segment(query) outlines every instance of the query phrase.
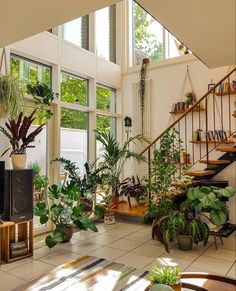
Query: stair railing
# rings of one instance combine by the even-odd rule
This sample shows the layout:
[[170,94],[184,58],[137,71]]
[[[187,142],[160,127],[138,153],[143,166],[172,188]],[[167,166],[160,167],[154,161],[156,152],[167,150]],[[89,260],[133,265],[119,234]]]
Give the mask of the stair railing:
[[140,155],[146,155],[148,162],[148,171],[150,174],[151,160],[154,150],[158,148],[161,138],[168,132],[175,130],[176,136],[172,146],[179,148],[178,163],[178,173],[176,173],[174,179],[181,177],[187,168],[194,165],[204,158],[209,162],[210,153],[220,144],[233,144],[231,137],[235,132],[235,123],[232,122],[236,120],[232,115],[234,111],[233,106],[233,97],[236,93],[236,67],[216,84],[210,84],[207,93],[203,96],[187,110],[160,134],[146,147],[141,151]]

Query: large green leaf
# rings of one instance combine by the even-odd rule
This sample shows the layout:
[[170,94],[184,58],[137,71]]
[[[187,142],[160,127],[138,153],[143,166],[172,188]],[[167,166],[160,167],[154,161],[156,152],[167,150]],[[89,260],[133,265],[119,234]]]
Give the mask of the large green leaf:
[[225,188],[217,188],[215,187],[211,190],[219,196],[217,197],[225,197],[229,198],[234,196],[235,192],[235,189],[229,186]]
[[47,215],[42,215],[40,218],[40,223],[43,224],[47,223],[47,222],[49,218]]
[[211,192],[207,195],[206,195],[201,199],[200,200],[203,208],[212,207],[214,207],[214,203],[218,200],[217,199],[214,193],[212,192]]
[[187,196],[189,200],[193,201],[199,198],[199,191],[200,193],[199,187],[192,187],[194,188],[189,188],[188,191]]
[[214,210],[214,209],[210,211],[210,218],[213,224],[215,224],[217,226],[223,225],[227,221],[228,215],[227,213],[221,210]]
[[45,240],[46,245],[50,248],[54,247],[57,243],[57,241],[50,235],[48,235]]

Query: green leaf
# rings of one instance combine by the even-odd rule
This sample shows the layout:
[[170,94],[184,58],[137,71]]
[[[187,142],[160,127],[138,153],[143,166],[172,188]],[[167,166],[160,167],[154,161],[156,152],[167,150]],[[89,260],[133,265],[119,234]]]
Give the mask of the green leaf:
[[220,226],[227,222],[228,215],[229,214],[221,210],[211,210],[210,213],[210,218],[211,222],[217,226]]
[[49,192],[51,197],[55,199],[58,199],[59,197],[60,191],[59,187],[55,184],[54,184],[50,187],[49,188]]
[[102,218],[104,215],[106,211],[105,207],[104,207],[100,205],[96,205],[94,210],[94,214],[100,218]]
[[42,202],[40,202],[36,204],[36,208],[40,209],[41,210],[46,208],[46,203]]
[[214,203],[218,200],[217,199],[214,193],[213,192],[209,193],[208,195],[206,195],[201,199],[200,200],[203,208],[212,207],[214,207]]
[[47,223],[47,222],[49,218],[48,216],[44,215],[43,214],[40,218],[40,223],[43,224]]
[[57,243],[57,241],[50,235],[48,235],[45,240],[46,245],[50,248],[54,247]]
[[188,199],[192,201],[193,201],[199,198],[199,191],[200,193],[199,187],[192,187],[194,188],[189,188],[187,194]]
[[55,230],[53,232],[53,236],[54,240],[58,241],[56,242],[61,242],[65,240],[66,239],[66,235],[64,231],[63,232],[63,227],[61,226],[57,226]]

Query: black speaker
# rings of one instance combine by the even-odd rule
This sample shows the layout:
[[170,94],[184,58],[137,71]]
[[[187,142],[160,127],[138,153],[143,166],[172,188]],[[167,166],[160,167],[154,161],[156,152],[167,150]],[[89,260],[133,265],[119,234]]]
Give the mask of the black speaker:
[[0,161],[0,215],[3,214],[4,210],[4,184],[5,168],[5,163],[4,161]]
[[31,219],[33,218],[33,173],[31,169],[26,169],[22,170],[6,170],[5,172],[4,207],[4,217],[3,215],[4,220],[18,222]]

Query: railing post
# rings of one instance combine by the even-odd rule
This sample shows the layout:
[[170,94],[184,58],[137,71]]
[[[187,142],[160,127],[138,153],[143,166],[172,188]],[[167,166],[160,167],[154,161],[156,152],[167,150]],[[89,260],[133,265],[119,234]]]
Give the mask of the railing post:
[[151,198],[151,192],[150,188],[151,182],[151,150],[149,147],[148,152],[148,168],[149,184],[149,190],[148,197],[149,201],[148,202],[150,206]]
[[205,110],[206,126],[206,150],[207,164],[209,160],[209,148],[208,139],[209,141],[208,134],[208,99],[207,101],[208,97],[209,96],[206,96],[205,103]]

